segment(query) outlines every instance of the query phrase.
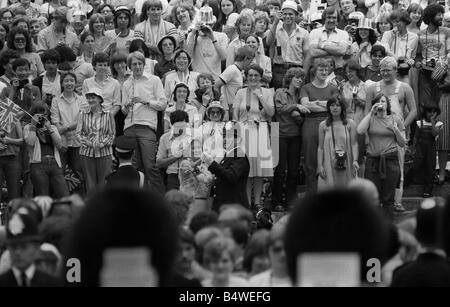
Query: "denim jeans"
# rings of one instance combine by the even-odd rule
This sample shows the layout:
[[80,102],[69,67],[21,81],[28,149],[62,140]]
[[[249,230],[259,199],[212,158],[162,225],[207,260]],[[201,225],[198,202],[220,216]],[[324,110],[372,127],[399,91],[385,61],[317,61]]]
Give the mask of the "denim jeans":
[[302,146],[304,154],[304,162],[306,190],[308,192],[316,192],[317,188],[317,165],[318,137],[319,139],[318,131],[320,122],[326,119],[326,112],[319,112],[321,113],[307,115],[302,128]]
[[54,157],[49,156],[41,157],[41,163],[31,163],[31,179],[33,183],[36,196],[41,196],[43,195],[50,196],[53,198],[61,198],[69,195],[68,187],[64,176],[63,169],[59,167]]
[[124,136],[132,137],[136,139],[138,145],[134,152],[133,163],[136,168],[137,169],[144,172],[150,188],[159,193],[163,194],[165,190],[160,172],[158,168],[156,168],[156,155],[158,148],[157,140],[155,131],[149,127],[144,125],[133,125],[124,131]]
[[369,156],[367,159],[365,173],[365,178],[372,181],[377,188],[384,213],[392,220],[393,218],[393,209],[395,198],[395,190],[398,185],[400,178],[400,167],[398,159],[392,158],[386,159],[385,170],[386,178],[381,178],[381,175],[379,167],[380,159]]
[[299,169],[301,146],[301,136],[295,136],[293,137],[280,137],[279,142],[279,159],[277,167],[275,168],[272,191],[272,200],[277,203],[282,203],[283,182],[285,177],[287,166],[286,191],[286,199],[288,203],[295,198],[297,177],[299,174]]
[[[6,179],[9,200],[20,197],[21,192],[20,191],[20,183],[21,169],[19,160],[18,156],[11,155],[7,156],[0,156],[0,184]],[[0,200],[2,199],[1,188],[0,190]]]

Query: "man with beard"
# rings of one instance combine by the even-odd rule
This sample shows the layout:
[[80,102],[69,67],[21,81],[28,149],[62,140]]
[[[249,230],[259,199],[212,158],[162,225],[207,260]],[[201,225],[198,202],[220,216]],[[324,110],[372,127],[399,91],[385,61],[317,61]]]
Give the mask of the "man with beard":
[[[308,42],[309,33],[294,22],[299,13],[297,5],[294,1],[288,0],[283,3],[281,11],[278,15],[276,15],[267,37],[267,45],[276,47],[273,53],[273,71],[272,86],[276,89],[282,87],[283,78],[289,68],[294,67],[303,67],[303,63],[309,47],[309,40]],[[280,23],[281,18],[284,20]]]
[[322,17],[324,26],[313,30],[310,32],[309,41],[309,53],[304,65],[304,69],[308,73],[312,62],[315,58],[328,56],[332,56],[335,60],[336,68],[342,68],[344,64],[343,56],[347,53],[349,46],[350,48],[351,40],[349,34],[345,31],[336,28],[338,21],[338,11],[331,6],[324,10]]
[[419,39],[418,54],[416,60],[417,65],[419,69],[419,73],[418,84],[414,84],[415,88],[418,92],[419,102],[421,108],[424,104],[437,107],[438,105],[441,94],[437,81],[431,79],[431,74],[438,61],[444,59],[450,50],[450,29],[442,27],[444,8],[438,4],[431,4],[426,7],[423,13],[423,22],[429,26],[427,28],[419,32]]

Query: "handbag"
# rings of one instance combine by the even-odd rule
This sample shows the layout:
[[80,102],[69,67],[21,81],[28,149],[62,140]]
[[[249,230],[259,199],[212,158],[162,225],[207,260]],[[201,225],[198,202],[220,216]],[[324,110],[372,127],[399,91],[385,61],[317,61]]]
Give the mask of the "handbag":
[[[428,75],[434,81],[438,82],[442,81],[446,74],[448,67],[446,63],[442,61],[441,62],[439,51],[439,43],[438,46],[438,60],[432,59],[428,62],[428,49],[426,48],[425,60],[426,64],[423,68],[423,72]],[[428,32],[429,31],[425,31],[426,37],[426,42],[428,42],[427,36]],[[439,41],[439,27],[437,31],[438,39],[438,43]]]
[[332,136],[334,151],[335,149],[335,164],[334,166],[336,170],[346,170],[347,154],[344,150],[340,150],[336,149],[335,141],[333,124],[331,123]]

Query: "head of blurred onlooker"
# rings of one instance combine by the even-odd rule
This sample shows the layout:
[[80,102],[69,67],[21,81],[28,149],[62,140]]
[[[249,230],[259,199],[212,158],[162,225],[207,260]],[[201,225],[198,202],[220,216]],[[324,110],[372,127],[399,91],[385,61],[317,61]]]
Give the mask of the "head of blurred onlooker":
[[183,192],[178,190],[173,189],[165,193],[165,197],[169,205],[174,212],[179,226],[183,226],[186,222],[189,209],[194,200],[192,195]]
[[58,250],[54,245],[47,243],[43,243],[40,247],[40,251],[38,256],[35,262],[37,267],[42,271],[52,276],[58,277],[60,273],[62,256]]
[[[336,261],[335,256],[331,257],[329,253],[340,253],[342,260],[349,264],[354,275],[350,275],[345,278],[340,276],[336,283],[347,282],[354,284],[365,279],[368,268],[366,264],[369,259],[376,258],[382,263],[386,260],[389,241],[389,229],[387,221],[383,218],[379,210],[368,203],[366,199],[361,193],[350,190],[331,190],[312,195],[308,195],[301,201],[301,205],[296,206],[289,219],[286,231],[285,243],[288,271],[294,284],[303,284],[305,276],[301,275],[303,269],[321,270],[331,261]],[[317,266],[306,268],[310,261],[314,261],[318,258],[312,256],[317,253],[323,256],[319,258],[324,265],[317,264]],[[303,265],[297,267],[298,262]],[[361,276],[355,276],[359,272]],[[322,282],[316,280],[311,282]]]
[[269,235],[269,231],[264,229],[263,229],[256,232],[251,236],[247,245],[244,251],[243,260],[243,267],[249,278],[262,272],[267,270],[270,266],[268,254],[267,249],[267,242]]
[[218,214],[214,211],[201,211],[194,215],[191,220],[189,224],[189,228],[195,236],[197,232],[205,227],[209,226],[214,225],[218,222]]
[[373,206],[378,207],[380,206],[380,202],[379,195],[377,188],[373,182],[367,179],[361,178],[356,178],[352,180],[351,180],[348,185],[349,188],[354,189],[361,192]]
[[160,195],[148,190],[125,188],[104,189],[89,199],[80,216],[76,221],[69,236],[64,254],[67,259],[78,258],[81,263],[81,285],[88,286],[136,285],[145,286],[166,285],[170,277],[176,256],[178,236],[177,224],[173,213],[168,207],[167,203]]

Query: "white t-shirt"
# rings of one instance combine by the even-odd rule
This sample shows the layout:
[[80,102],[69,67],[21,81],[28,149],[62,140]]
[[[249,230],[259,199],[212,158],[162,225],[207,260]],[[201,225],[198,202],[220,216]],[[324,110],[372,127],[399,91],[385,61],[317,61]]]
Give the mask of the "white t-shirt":
[[234,64],[227,67],[223,73],[218,77],[226,84],[222,88],[222,92],[223,100],[226,105],[231,105],[234,103],[234,99],[238,90],[243,87],[243,79],[242,74],[239,68]]

